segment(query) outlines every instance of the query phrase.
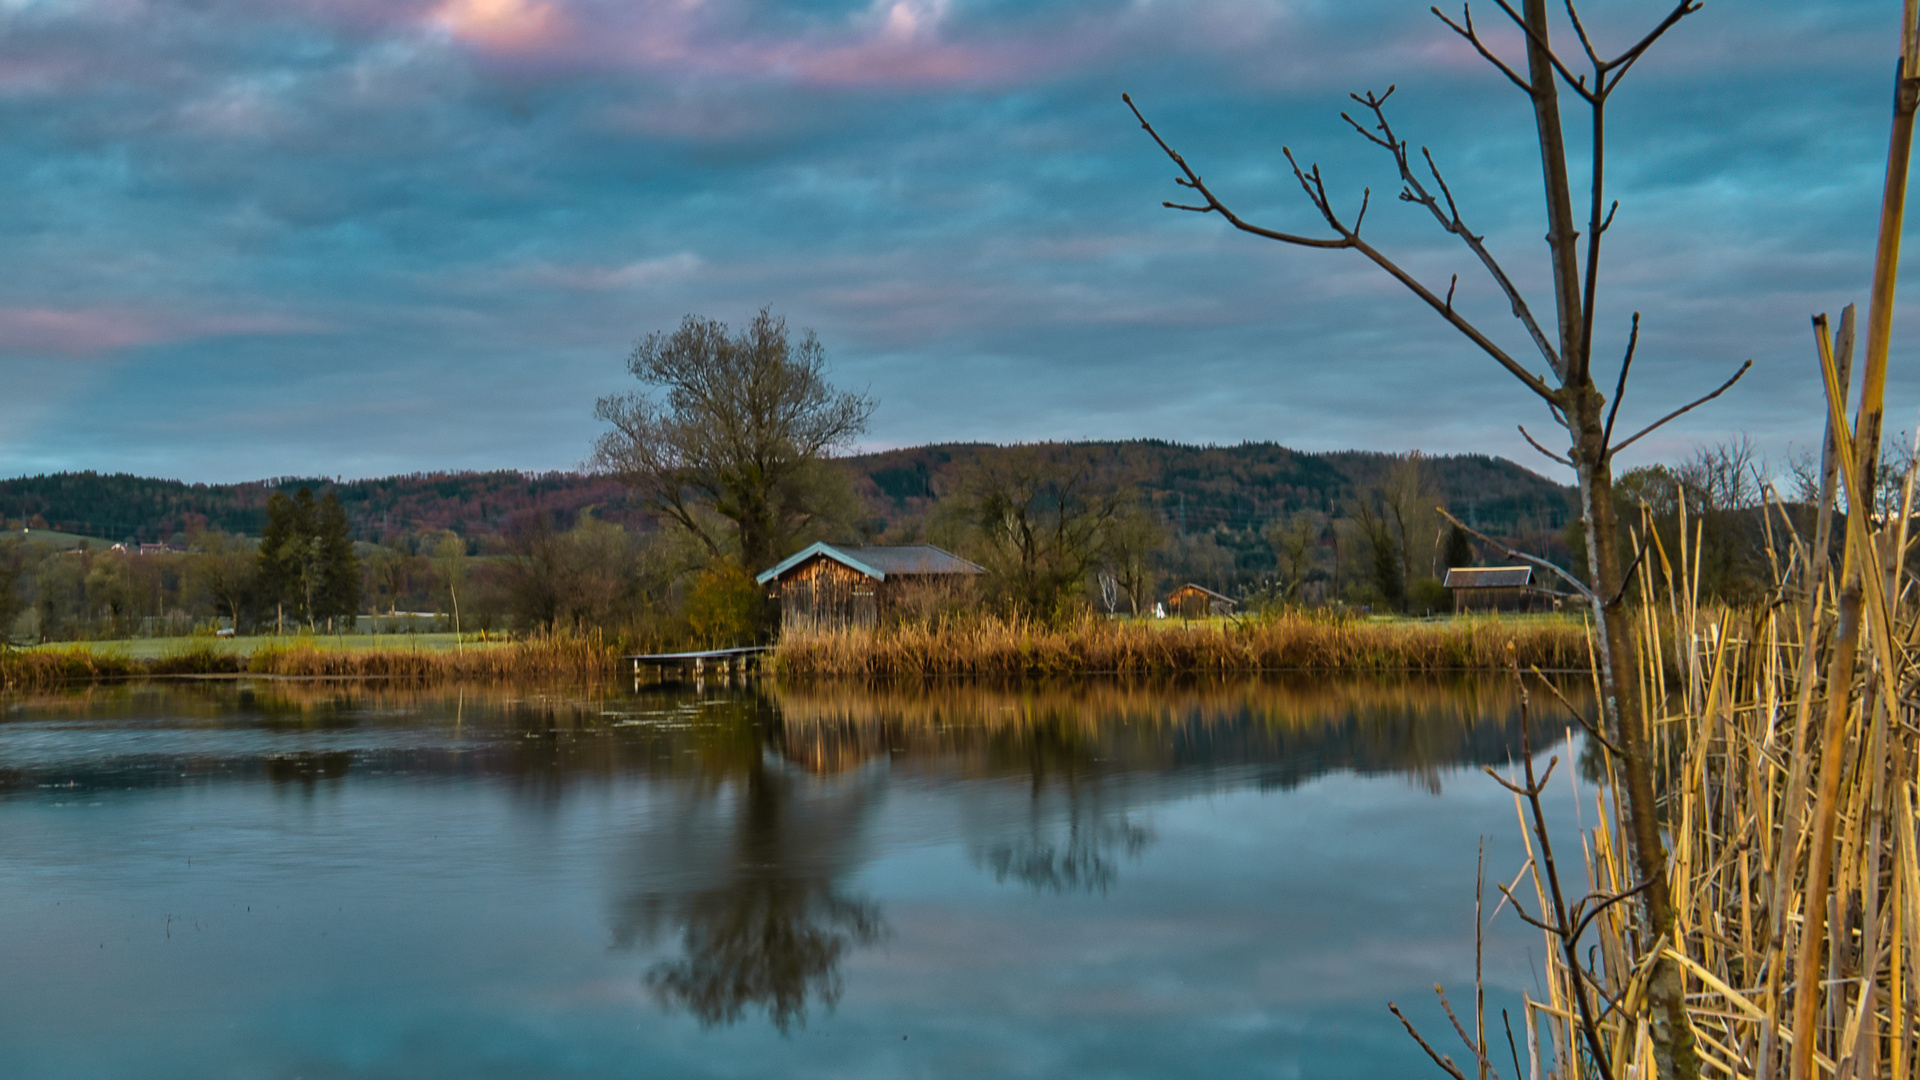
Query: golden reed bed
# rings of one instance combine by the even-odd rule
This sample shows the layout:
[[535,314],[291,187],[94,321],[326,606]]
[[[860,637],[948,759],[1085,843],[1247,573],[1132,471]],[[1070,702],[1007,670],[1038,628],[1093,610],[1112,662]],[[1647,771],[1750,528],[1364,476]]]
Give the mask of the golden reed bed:
[[184,646],[180,651],[151,659],[134,659],[75,647],[67,650],[0,651],[0,689],[15,691],[40,690],[73,683],[137,677],[252,674],[266,676],[337,678],[377,678],[417,684],[452,681],[603,679],[617,672],[620,650],[597,633],[574,636],[541,637],[499,646],[443,651],[404,649],[332,649],[310,643],[266,647],[244,657],[204,646]]
[[881,629],[788,634],[779,644],[774,661],[782,679],[837,678],[888,680],[934,676],[1013,677],[1101,674],[1143,675],[1298,670],[1342,672],[1497,670],[1505,665],[1507,643],[1513,641],[1522,663],[1548,670],[1590,670],[1585,625],[1571,620],[1479,618],[1425,622],[1378,622],[1290,614],[1237,626],[1164,627],[1151,624],[1090,619],[1062,628],[1027,622],[986,619]]

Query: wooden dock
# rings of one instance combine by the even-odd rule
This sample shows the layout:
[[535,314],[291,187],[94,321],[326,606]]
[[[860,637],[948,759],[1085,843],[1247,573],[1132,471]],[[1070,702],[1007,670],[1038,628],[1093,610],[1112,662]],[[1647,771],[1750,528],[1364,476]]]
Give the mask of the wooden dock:
[[698,651],[631,655],[621,658],[630,665],[633,674],[637,680],[643,670],[689,672],[698,677],[715,672],[729,674],[737,671],[743,672],[756,665],[759,657],[771,651],[772,646],[750,646]]

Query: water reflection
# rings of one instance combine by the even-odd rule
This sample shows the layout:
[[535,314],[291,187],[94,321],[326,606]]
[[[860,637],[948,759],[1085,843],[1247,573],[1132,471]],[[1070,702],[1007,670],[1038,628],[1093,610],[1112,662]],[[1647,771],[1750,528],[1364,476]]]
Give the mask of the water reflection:
[[805,1024],[809,999],[830,1011],[842,993],[841,963],[852,948],[872,945],[886,934],[878,903],[845,890],[843,880],[860,866],[864,824],[877,799],[873,783],[851,783],[809,793],[778,760],[756,755],[739,775],[676,804],[660,831],[643,844],[645,885],[621,899],[615,911],[613,937],[618,948],[677,938],[680,956],[655,962],[644,978],[662,1004],[687,1011],[705,1027],[733,1023],[757,1008],[783,1033]]
[[[890,935],[882,904],[856,881],[871,862],[891,790],[938,794],[952,810],[951,830],[976,869],[998,883],[1043,895],[1106,894],[1125,887],[1125,871],[1154,847],[1153,810],[1198,792],[1290,789],[1330,772],[1398,775],[1437,795],[1450,769],[1506,761],[1519,750],[1518,698],[1507,683],[1464,679],[1390,678],[1337,682],[1297,679],[1147,685],[1107,682],[1011,687],[947,684],[879,690],[844,686],[624,693],[612,688],[517,694],[312,682],[192,683],[101,688],[0,702],[0,803],[56,792],[134,792],[185,786],[258,783],[293,792],[455,781],[494,787],[534,819],[556,818],[583,793],[642,782],[649,809],[602,858],[610,865],[607,926],[613,946],[636,956],[637,976],[659,1003],[714,1029],[760,1015],[785,1034],[841,1002],[848,960]],[[1565,725],[1551,722],[1535,739],[1542,746]]]

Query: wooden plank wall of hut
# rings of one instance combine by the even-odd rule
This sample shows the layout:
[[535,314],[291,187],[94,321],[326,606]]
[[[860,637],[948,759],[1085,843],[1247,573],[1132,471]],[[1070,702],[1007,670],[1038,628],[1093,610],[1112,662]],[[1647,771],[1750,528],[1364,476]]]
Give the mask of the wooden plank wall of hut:
[[1475,588],[1457,588],[1453,590],[1456,613],[1480,611],[1517,612],[1531,610],[1536,606],[1528,588],[1515,587]]
[[781,582],[781,607],[783,628],[799,630],[818,630],[873,626],[876,621],[875,581],[831,559],[820,556],[791,571]]

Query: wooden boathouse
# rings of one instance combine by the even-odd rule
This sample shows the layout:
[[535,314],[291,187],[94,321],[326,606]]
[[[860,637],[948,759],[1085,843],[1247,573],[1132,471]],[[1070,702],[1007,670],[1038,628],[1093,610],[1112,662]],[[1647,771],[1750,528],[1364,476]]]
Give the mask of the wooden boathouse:
[[1186,618],[1197,618],[1234,615],[1239,603],[1232,598],[1194,583],[1185,583],[1169,595],[1166,605],[1169,616]]
[[756,580],[779,602],[782,629],[834,629],[874,626],[893,608],[907,601],[924,601],[929,594],[951,595],[972,587],[973,579],[984,572],[983,568],[932,545],[856,546],[815,543],[759,575]]
[[1554,606],[1555,594],[1534,585],[1531,566],[1507,566],[1479,568],[1450,568],[1443,583],[1452,594],[1455,614],[1484,611],[1521,612],[1549,610]]

